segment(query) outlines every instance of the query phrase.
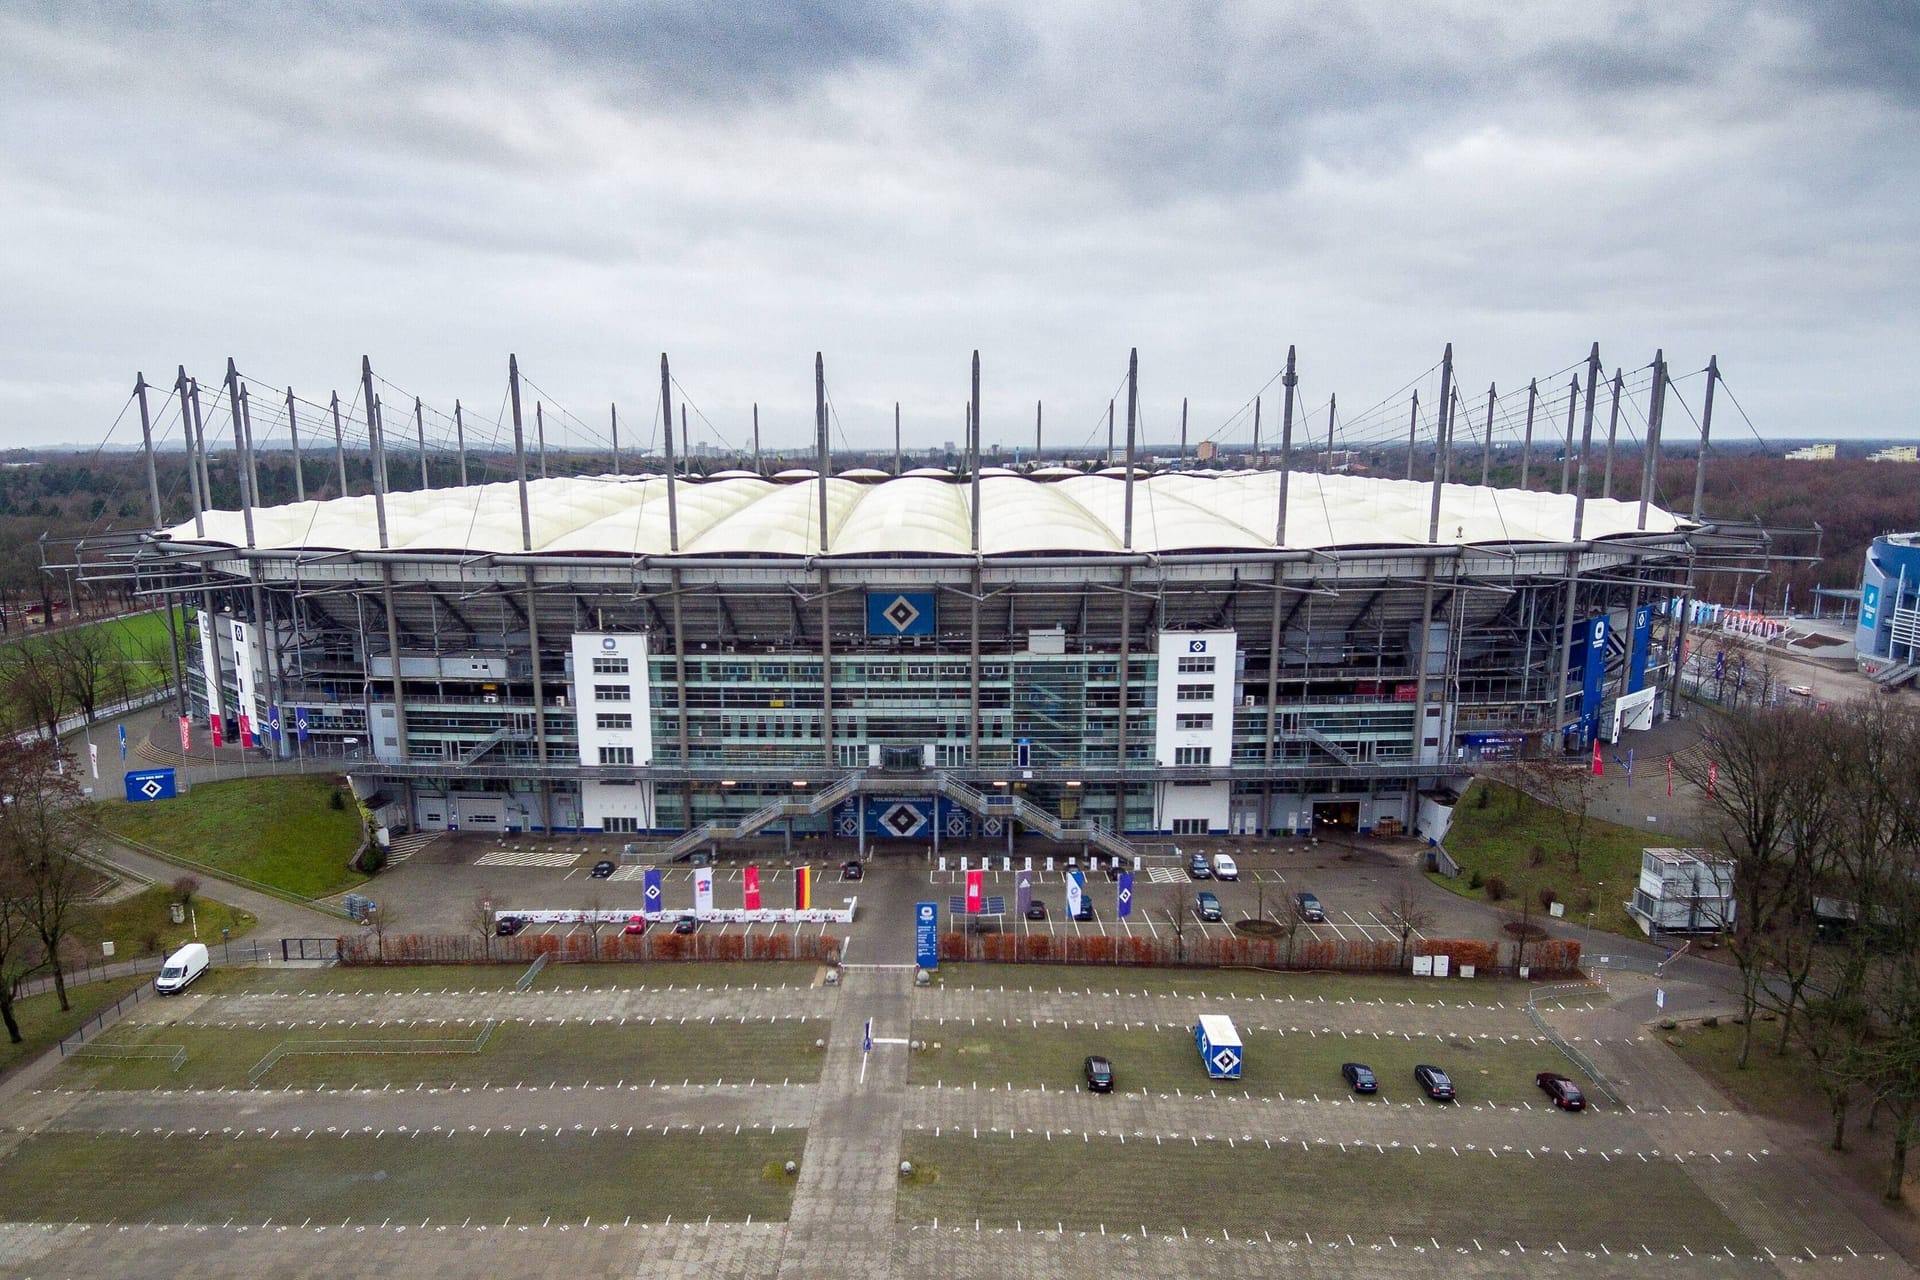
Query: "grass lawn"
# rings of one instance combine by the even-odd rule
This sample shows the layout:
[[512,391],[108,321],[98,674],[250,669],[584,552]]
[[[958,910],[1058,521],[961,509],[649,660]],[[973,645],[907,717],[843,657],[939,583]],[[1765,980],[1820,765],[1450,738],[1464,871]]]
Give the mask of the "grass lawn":
[[1781,1120],[1797,1123],[1827,1115],[1827,1102],[1819,1090],[1816,1069],[1796,1044],[1784,1055],[1775,1054],[1781,1027],[1779,1021],[1755,1023],[1753,1046],[1746,1069],[1737,1066],[1743,1029],[1724,1017],[1712,1029],[1696,1023],[1683,1023],[1676,1031],[1659,1033],[1673,1046],[1679,1055],[1746,1109]]
[[53,993],[35,996],[16,1002],[14,1011],[24,1037],[23,1044],[9,1044],[5,1035],[0,1032],[0,1076],[50,1048],[100,1010],[151,979],[145,977],[131,976],[68,988],[70,1011],[61,1011]]
[[1746,1238],[1690,1180],[1683,1168],[1669,1163],[1606,1162],[1593,1155],[1543,1160],[1470,1154],[1356,1151],[1213,1141],[1164,1143],[1134,1136],[1123,1144],[1111,1137],[936,1137],[909,1133],[901,1153],[917,1170],[901,1183],[898,1216],[907,1221],[1024,1228],[1167,1232],[1178,1231],[1324,1240],[1351,1233],[1364,1246],[1396,1235],[1405,1246],[1444,1236],[1443,1247],[1507,1247],[1516,1240],[1530,1250],[1606,1246],[1616,1251],[1641,1245],[1706,1254],[1728,1245],[1743,1256],[1754,1251]]
[[1540,1070],[1580,1075],[1550,1044],[1488,1040],[1470,1042],[1438,1036],[1350,1036],[1239,1030],[1246,1051],[1240,1079],[1214,1081],[1206,1075],[1190,1032],[1170,1029],[1090,1029],[971,1027],[950,1023],[942,1027],[915,1026],[915,1037],[942,1046],[912,1055],[909,1082],[918,1085],[968,1085],[1071,1089],[1080,1083],[1083,1057],[1096,1052],[1113,1060],[1117,1090],[1172,1094],[1177,1089],[1189,1094],[1216,1091],[1267,1096],[1336,1098],[1348,1095],[1339,1071],[1342,1062],[1357,1061],[1373,1067],[1380,1080],[1380,1099],[1396,1103],[1422,1100],[1411,1073],[1417,1063],[1435,1063],[1446,1069],[1457,1087],[1460,1107],[1486,1102],[1510,1105],[1543,1099],[1533,1079]]
[[96,817],[108,829],[160,849],[174,857],[206,868],[210,873],[263,884],[306,898],[319,898],[359,885],[368,879],[345,865],[361,838],[360,818],[350,798],[342,809],[332,808],[329,802],[335,788],[329,775],[291,775],[203,784],[174,800],[139,805],[113,800],[96,806]]
[[[1474,780],[1456,808],[1445,846],[1463,869],[1459,877],[1428,876],[1438,885],[1466,897],[1485,898],[1485,889],[1471,887],[1471,878],[1476,871],[1485,881],[1497,875],[1505,881],[1510,894],[1504,905],[1518,911],[1523,900],[1530,901],[1535,914],[1544,914],[1536,893],[1550,887],[1567,906],[1568,919],[1586,923],[1585,899],[1593,899],[1593,927],[1637,938],[1645,937],[1622,908],[1638,880],[1643,849],[1663,841],[1635,828],[1589,819],[1582,843],[1581,872],[1575,875],[1554,810],[1513,787],[1482,778]],[[1536,850],[1545,856],[1535,866]]]
[[101,942],[111,939],[115,944],[115,960],[165,956],[182,944],[196,939],[194,931],[197,920],[198,941],[213,940],[217,946],[223,928],[230,929],[236,941],[254,928],[257,922],[251,914],[205,897],[195,896],[187,923],[172,924],[169,907],[176,897],[167,886],[157,885],[114,903],[87,907],[76,915],[71,936],[87,947],[90,957],[102,957]]
[[549,1217],[561,1222],[685,1219],[785,1220],[795,1181],[781,1170],[785,1160],[801,1158],[805,1134],[653,1133],[609,1127],[594,1133],[553,1131],[436,1134],[295,1134],[227,1136],[42,1133],[32,1135],[0,1162],[0,1200],[16,1220],[58,1222],[144,1221],[218,1223],[230,1217],[246,1223],[356,1220],[364,1224],[391,1219],[540,1223]]
[[1511,1009],[1524,1006],[1530,984],[1487,978],[1446,982],[1409,977],[1107,966],[1011,965],[980,963],[944,963],[932,975],[933,986],[963,991],[968,989],[1047,992],[1135,993],[1191,999],[1232,997],[1324,1003],[1413,1004],[1428,1007],[1483,1007],[1502,1001]]
[[[435,1020],[413,1024],[392,1021],[260,1028],[172,1023],[121,1023],[99,1039],[103,1045],[181,1046],[189,1051],[185,1065],[176,1072],[162,1059],[70,1058],[62,1075],[64,1087],[123,1091],[162,1088],[246,1088],[248,1072],[279,1045],[351,1041],[356,1052],[291,1053],[281,1058],[259,1082],[262,1089],[327,1087],[331,1089],[466,1085],[636,1084],[694,1082],[817,1081],[825,1055],[813,1043],[829,1034],[826,1022],[662,1023],[499,1023],[482,1052],[421,1052],[422,1042],[443,1041],[451,1048],[472,1045],[485,1024]],[[367,1046],[385,1043],[394,1049],[382,1053]]]

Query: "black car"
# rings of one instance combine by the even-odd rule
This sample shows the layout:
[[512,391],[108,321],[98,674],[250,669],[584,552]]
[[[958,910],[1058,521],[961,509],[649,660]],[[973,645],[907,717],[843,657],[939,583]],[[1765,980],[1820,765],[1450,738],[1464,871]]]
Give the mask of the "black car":
[[841,868],[844,879],[852,881],[863,879],[863,863],[857,859],[844,861]]
[[1295,895],[1297,912],[1304,921],[1316,923],[1324,922],[1326,918],[1323,907],[1315,895],[1303,892]]
[[1083,1068],[1083,1072],[1087,1087],[1091,1092],[1111,1092],[1113,1087],[1113,1074],[1111,1062],[1103,1056],[1094,1055],[1086,1057]]
[[1197,853],[1191,856],[1187,869],[1191,879],[1209,879],[1213,878],[1212,868],[1203,854]]
[[698,918],[691,916],[683,916],[677,920],[673,928],[673,933],[681,935],[690,935],[696,932],[698,925]]
[[1044,901],[1036,898],[1031,900],[1025,912],[1025,918],[1029,920],[1043,921],[1047,919],[1047,907]]
[[1083,896],[1079,910],[1074,913],[1073,919],[1082,922],[1089,922],[1095,920],[1094,908],[1089,898]]
[[516,916],[507,915],[498,917],[496,921],[496,935],[504,937],[513,936],[519,932],[525,923],[522,919]]
[[1353,1092],[1358,1093],[1371,1094],[1377,1091],[1376,1077],[1370,1067],[1359,1063],[1349,1062],[1342,1065],[1341,1072],[1344,1079]]
[[1584,1097],[1578,1086],[1566,1076],[1553,1072],[1540,1072],[1536,1078],[1537,1084],[1549,1097],[1556,1107],[1569,1111],[1585,1109]]
[[610,860],[600,860],[594,864],[591,873],[592,878],[605,879],[611,877],[616,869],[616,864]]
[[1455,1090],[1453,1084],[1445,1071],[1435,1065],[1422,1064],[1416,1066],[1413,1073],[1416,1081],[1430,1099],[1452,1101],[1455,1097]]

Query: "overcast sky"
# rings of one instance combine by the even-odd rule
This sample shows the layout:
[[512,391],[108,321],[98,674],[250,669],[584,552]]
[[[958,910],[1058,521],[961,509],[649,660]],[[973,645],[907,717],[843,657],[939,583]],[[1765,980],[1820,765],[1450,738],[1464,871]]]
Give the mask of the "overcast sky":
[[[814,351],[824,351],[837,445],[890,445],[896,399],[909,445],[960,439],[971,351],[982,352],[984,438],[1027,448],[1042,400],[1049,446],[1105,441],[1105,409],[1137,345],[1145,434],[1169,441],[1190,396],[1192,438],[1248,439],[1247,402],[1265,386],[1265,436],[1278,433],[1279,368],[1299,346],[1301,411],[1322,438],[1330,392],[1342,442],[1405,438],[1408,392],[1434,403],[1441,347],[1451,340],[1476,431],[1490,381],[1500,385],[1499,431],[1516,431],[1529,377],[1552,378],[1556,396],[1592,342],[1628,375],[1630,431],[1655,348],[1664,348],[1686,409],[1668,408],[1667,440],[1685,436],[1713,353],[1753,427],[1766,437],[1920,436],[1911,374],[1920,348],[1920,7],[1909,0],[1801,3],[924,4],[803,0],[776,18],[709,4],[282,3],[9,4],[0,10],[0,445],[100,441],[124,408],[136,369],[164,387],[178,365],[216,385],[231,355],[256,391],[353,401],[363,352],[386,381],[382,399],[464,400],[471,434],[488,439],[503,408],[509,351],[587,443],[619,403],[626,442],[655,440],[661,351],[694,408],[694,440],[743,445],[757,400],[768,447],[811,440]],[[1715,438],[1752,436],[1728,404],[1716,409]]]

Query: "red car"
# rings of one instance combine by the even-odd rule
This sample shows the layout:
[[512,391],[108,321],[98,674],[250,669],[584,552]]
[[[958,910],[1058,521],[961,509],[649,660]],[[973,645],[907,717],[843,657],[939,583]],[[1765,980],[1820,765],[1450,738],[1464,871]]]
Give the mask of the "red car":
[[643,914],[635,914],[630,917],[625,926],[624,933],[631,936],[643,935],[647,927],[647,920]]
[[1549,1097],[1556,1107],[1571,1111],[1584,1109],[1585,1104],[1582,1092],[1572,1080],[1561,1074],[1553,1072],[1540,1072],[1536,1078],[1537,1084]]

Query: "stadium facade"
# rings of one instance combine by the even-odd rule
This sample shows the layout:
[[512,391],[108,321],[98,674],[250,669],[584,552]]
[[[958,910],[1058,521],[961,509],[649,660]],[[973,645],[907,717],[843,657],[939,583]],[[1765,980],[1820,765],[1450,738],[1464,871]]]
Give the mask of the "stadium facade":
[[816,469],[681,475],[669,442],[663,474],[526,479],[524,450],[513,482],[388,493],[378,431],[371,433],[376,493],[198,515],[110,555],[144,592],[182,596],[199,615],[190,714],[285,755],[326,745],[349,757],[361,793],[379,790],[419,829],[658,832],[694,842],[769,829],[927,843],[1028,831],[1120,849],[1130,834],[1246,834],[1410,828],[1421,791],[1452,776],[1459,761],[1586,746],[1625,712],[1651,717],[1668,664],[1653,632],[1656,605],[1683,582],[1704,526],[1648,504],[1449,482],[1450,441],[1431,481],[1293,471],[1285,442],[1272,470],[1195,471],[1116,467],[829,472],[823,426]]

